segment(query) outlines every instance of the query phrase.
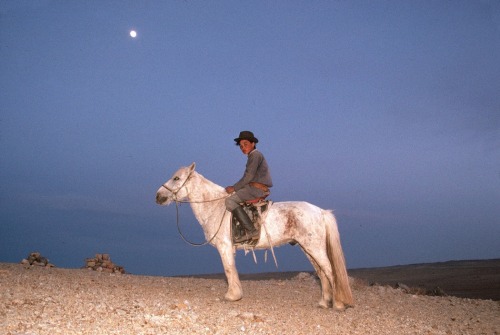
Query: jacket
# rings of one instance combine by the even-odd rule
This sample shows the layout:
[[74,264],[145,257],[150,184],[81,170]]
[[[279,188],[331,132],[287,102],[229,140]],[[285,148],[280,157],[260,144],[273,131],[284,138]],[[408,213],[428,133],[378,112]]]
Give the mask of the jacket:
[[251,182],[255,182],[263,184],[269,187],[272,187],[272,180],[267,162],[262,153],[256,149],[255,149],[248,154],[248,156],[245,171],[243,177],[233,186],[235,189],[237,191],[244,187]]

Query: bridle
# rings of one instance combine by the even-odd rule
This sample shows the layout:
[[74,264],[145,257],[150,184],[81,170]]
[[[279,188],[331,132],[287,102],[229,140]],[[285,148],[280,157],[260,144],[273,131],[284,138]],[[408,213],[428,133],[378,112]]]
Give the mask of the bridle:
[[195,243],[190,241],[185,237],[180,228],[179,221],[179,203],[203,203],[212,202],[220,200],[227,198],[229,194],[222,197],[212,199],[208,200],[197,201],[187,200],[177,200],[177,194],[182,188],[186,186],[187,181],[191,178],[192,170],[188,176],[180,187],[175,191],[168,187],[165,183],[161,185],[163,187],[173,194],[173,200],[176,205],[176,223],[178,231],[182,239],[188,244],[194,246],[203,246],[211,243],[215,238],[220,230],[226,214],[226,210],[225,209],[218,228],[214,235],[208,240],[202,243]]
[[[185,180],[180,187],[176,190],[170,189],[166,184],[168,181],[161,185],[163,187],[169,191],[170,192],[171,192],[174,198],[173,199],[176,203],[179,202],[185,202],[177,200],[177,193],[184,187],[187,182],[191,177],[193,171],[191,171]],[[179,178],[179,177],[175,176],[174,179]]]

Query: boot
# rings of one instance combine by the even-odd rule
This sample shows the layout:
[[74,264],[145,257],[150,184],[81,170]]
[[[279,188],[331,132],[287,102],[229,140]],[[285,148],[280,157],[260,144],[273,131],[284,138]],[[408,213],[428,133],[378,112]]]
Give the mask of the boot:
[[235,239],[236,244],[237,243],[241,243],[247,241],[254,240],[258,240],[260,235],[258,230],[256,229],[255,228],[252,222],[245,211],[241,206],[238,207],[232,211],[233,216],[241,223],[246,231],[246,235]]

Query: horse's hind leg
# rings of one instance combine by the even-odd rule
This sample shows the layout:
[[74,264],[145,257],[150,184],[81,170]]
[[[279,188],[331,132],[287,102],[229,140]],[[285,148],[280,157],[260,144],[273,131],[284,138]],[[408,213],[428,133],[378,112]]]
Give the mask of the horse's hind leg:
[[[324,271],[329,271],[332,273],[331,267],[327,259],[326,265],[323,258],[316,255],[314,256],[303,247],[301,246],[308,259],[309,259],[315,270],[320,279],[322,296],[318,304],[321,308],[328,308],[332,307],[333,301],[333,288],[331,283],[333,283],[333,277],[331,281]],[[320,263],[315,259],[318,259],[323,262]]]
[[338,311],[342,311],[346,309],[345,305],[336,295],[334,300],[334,292],[337,293],[335,285],[333,269],[328,256],[326,252],[317,252],[313,257],[317,261],[319,269],[318,274],[320,276],[322,288],[322,299],[319,304],[322,308],[332,307]]

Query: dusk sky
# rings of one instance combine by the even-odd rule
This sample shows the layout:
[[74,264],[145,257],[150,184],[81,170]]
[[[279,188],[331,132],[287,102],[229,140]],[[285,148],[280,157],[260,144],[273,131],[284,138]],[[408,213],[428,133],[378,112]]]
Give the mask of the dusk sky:
[[[302,200],[335,211],[348,268],[372,267],[466,259],[500,258],[500,1],[35,1],[3,0],[0,9],[0,262],[19,262],[32,251],[39,251],[58,267],[77,268],[96,253],[109,253],[113,261],[130,273],[166,276],[224,272],[216,249],[210,246],[196,248],[185,243],[177,233],[175,204],[165,208],[154,203],[156,190],[180,167],[196,162],[198,172],[223,187],[235,183],[243,174],[246,158],[232,140],[243,130],[253,131],[269,164],[274,182],[270,199],[274,201]],[[297,245],[275,248],[279,268],[263,250],[256,253],[258,265],[250,254],[237,253],[237,266],[241,273],[280,271],[312,271],[312,267]],[[192,242],[203,242],[203,234],[188,204],[180,206],[180,228]]]

